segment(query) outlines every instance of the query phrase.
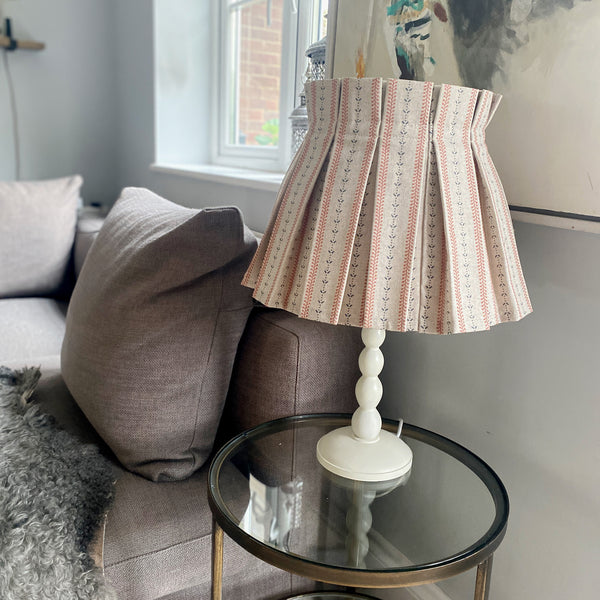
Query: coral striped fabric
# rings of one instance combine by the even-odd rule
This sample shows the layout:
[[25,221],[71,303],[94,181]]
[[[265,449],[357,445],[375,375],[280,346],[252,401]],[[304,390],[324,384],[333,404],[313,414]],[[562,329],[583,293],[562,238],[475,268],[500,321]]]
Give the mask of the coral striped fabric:
[[268,306],[281,308],[308,319],[330,323],[393,330],[443,334],[485,330],[501,322],[518,320],[532,311],[518,256],[510,215],[504,192],[485,143],[485,131],[501,98],[492,92],[426,82],[361,78],[308,82],[306,92],[310,128],[285,178],[267,230],[242,283],[254,289],[254,298]]

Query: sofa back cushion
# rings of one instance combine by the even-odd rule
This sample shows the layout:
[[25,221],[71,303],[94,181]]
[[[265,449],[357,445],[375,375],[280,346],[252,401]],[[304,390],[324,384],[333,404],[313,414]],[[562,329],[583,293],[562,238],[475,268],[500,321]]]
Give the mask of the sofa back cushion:
[[77,175],[71,177],[42,181],[16,182],[0,182],[0,276],[0,297],[45,296],[56,294],[65,280],[70,265],[71,253],[73,246],[82,178]]
[[70,302],[62,351],[62,372],[69,390],[87,418],[126,468],[157,481],[184,479],[205,463],[211,450],[225,399],[237,346],[252,305],[250,291],[241,286],[241,278],[255,250],[257,241],[244,225],[238,208],[194,210],[180,207],[144,189],[127,188],[113,207],[86,258]]

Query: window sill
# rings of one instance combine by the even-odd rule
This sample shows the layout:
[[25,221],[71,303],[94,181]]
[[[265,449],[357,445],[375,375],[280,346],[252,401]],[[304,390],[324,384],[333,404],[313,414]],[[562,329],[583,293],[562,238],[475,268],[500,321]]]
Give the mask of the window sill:
[[150,171],[174,175],[179,175],[197,179],[230,185],[273,192],[278,192],[285,174],[281,173],[236,168],[214,165],[159,164],[155,163],[150,166]]

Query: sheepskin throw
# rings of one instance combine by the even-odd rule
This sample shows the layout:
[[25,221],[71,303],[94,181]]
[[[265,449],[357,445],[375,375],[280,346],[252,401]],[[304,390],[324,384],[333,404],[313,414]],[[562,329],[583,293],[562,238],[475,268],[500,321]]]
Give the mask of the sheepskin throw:
[[0,366],[0,597],[4,600],[112,600],[116,597],[104,580],[101,569],[96,567],[87,550],[112,500],[114,481],[110,464],[93,445],[86,445],[58,426],[53,418],[43,413],[37,406],[28,404],[40,376],[39,370],[31,368],[16,372]]

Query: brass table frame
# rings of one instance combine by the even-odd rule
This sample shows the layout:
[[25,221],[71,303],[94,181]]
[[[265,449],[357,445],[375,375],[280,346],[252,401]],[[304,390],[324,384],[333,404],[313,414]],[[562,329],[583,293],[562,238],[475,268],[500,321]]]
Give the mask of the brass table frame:
[[[222,600],[223,540],[224,532],[243,548],[265,562],[292,573],[318,581],[343,586],[350,590],[357,588],[399,588],[431,583],[446,579],[477,566],[477,573],[474,600],[488,600],[493,559],[493,555],[505,535],[509,511],[509,502],[506,490],[500,479],[488,465],[473,453],[449,439],[424,429],[407,424],[403,426],[402,435],[430,445],[452,456],[473,471],[486,486],[494,502],[496,513],[493,523],[485,534],[473,544],[458,554],[431,563],[381,571],[355,569],[323,564],[293,555],[259,541],[241,529],[227,509],[219,491],[218,482],[220,469],[232,451],[251,436],[258,435],[270,430],[279,431],[294,423],[328,419],[338,420],[334,426],[349,425],[350,415],[323,414],[288,417],[262,424],[234,438],[219,450],[212,461],[209,471],[208,499],[213,516],[212,555],[212,600]],[[385,419],[383,427],[394,433],[399,425],[396,421]]]

